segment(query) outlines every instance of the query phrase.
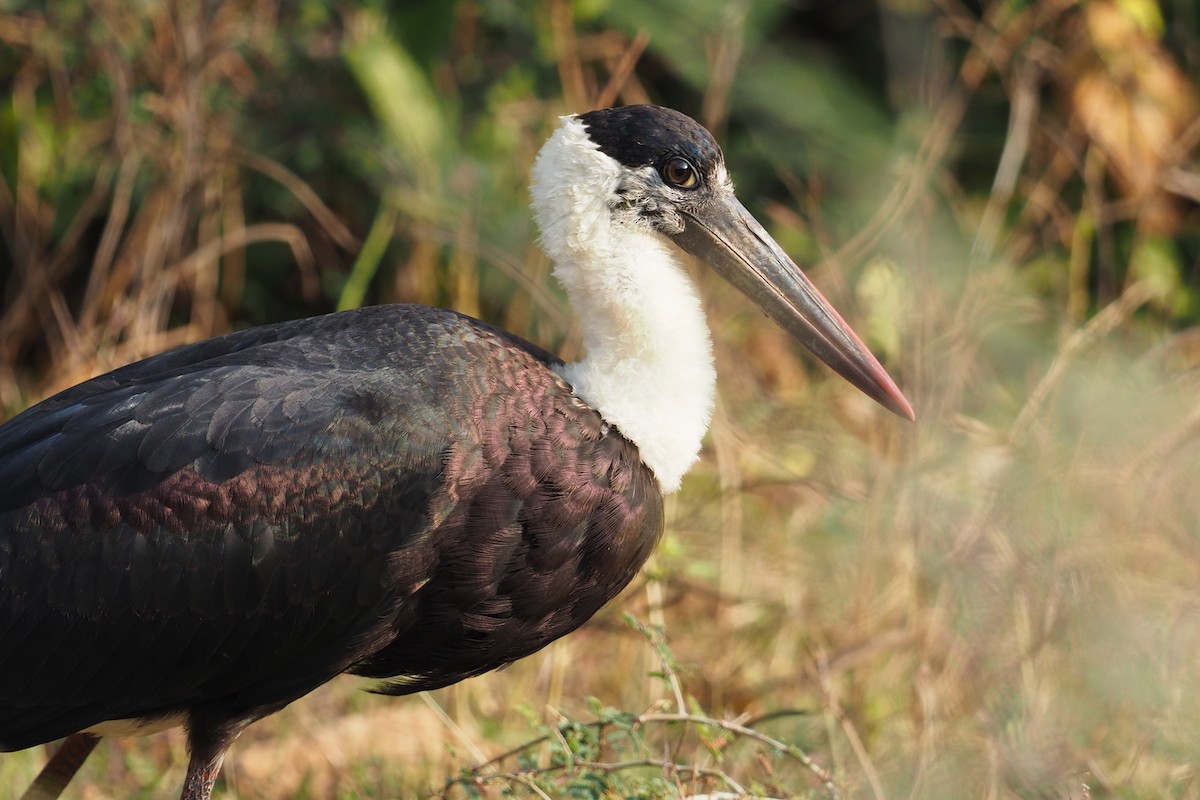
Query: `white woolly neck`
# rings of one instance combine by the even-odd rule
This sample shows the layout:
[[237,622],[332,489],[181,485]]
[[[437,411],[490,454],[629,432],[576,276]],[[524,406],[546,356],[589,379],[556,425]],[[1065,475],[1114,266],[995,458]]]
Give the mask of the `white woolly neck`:
[[577,395],[638,446],[642,461],[653,470],[664,492],[678,490],[682,477],[697,459],[711,416],[716,386],[710,336],[696,290],[675,255],[674,245],[646,226],[615,218],[610,208],[623,166],[597,149],[579,119],[564,116],[563,123],[539,153],[533,169],[533,206],[544,249],[555,264],[554,272],[580,317],[586,357],[561,369]]

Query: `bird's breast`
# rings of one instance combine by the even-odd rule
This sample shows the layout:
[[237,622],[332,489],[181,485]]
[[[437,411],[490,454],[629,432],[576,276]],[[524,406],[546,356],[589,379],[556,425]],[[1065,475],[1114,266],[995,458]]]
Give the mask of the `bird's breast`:
[[388,690],[403,693],[445,685],[514,661],[579,627],[632,580],[654,547],[662,531],[662,498],[652,471],[642,463],[635,446],[574,397],[559,379],[532,381],[533,370],[501,377],[512,381],[511,391],[482,393],[465,416],[467,431],[455,437],[443,456],[443,484],[429,501],[427,547],[411,547],[392,556],[397,586],[416,587],[398,602],[393,622],[394,641],[353,669],[363,675],[398,679]]

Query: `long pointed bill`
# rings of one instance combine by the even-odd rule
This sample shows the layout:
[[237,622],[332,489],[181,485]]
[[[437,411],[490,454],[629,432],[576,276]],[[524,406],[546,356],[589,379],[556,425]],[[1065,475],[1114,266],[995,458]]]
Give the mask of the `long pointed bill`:
[[702,210],[684,212],[685,229],[673,238],[679,246],[711,266],[830,367],[859,389],[888,409],[905,418],[915,421],[915,415],[909,403],[892,379],[849,326],[782,249],[734,196],[729,195],[708,203]]

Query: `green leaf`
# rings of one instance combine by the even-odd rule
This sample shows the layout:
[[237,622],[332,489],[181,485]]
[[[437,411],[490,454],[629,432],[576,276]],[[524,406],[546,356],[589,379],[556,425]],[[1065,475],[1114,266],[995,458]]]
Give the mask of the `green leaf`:
[[904,281],[893,261],[880,258],[869,263],[858,282],[857,293],[860,305],[865,316],[863,333],[872,348],[883,358],[897,357],[900,350],[900,315],[903,308],[912,307],[904,302],[905,289]]
[[1148,284],[1153,292],[1154,304],[1175,316],[1185,316],[1193,307],[1192,292],[1183,284],[1175,250],[1171,241],[1163,238],[1147,238],[1138,242],[1131,255],[1129,268],[1131,280]]

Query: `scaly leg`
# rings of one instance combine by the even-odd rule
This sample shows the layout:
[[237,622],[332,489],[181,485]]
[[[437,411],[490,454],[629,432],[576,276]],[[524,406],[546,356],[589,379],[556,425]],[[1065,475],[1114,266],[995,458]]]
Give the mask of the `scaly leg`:
[[194,709],[190,713],[186,724],[190,757],[181,800],[211,800],[212,791],[228,748],[249,722],[250,718],[229,720],[219,713],[214,715],[211,709],[206,712]]
[[199,754],[193,754],[189,762],[183,790],[181,796],[181,800],[210,800],[214,785],[221,768],[225,754],[223,750],[213,755],[203,756]]

